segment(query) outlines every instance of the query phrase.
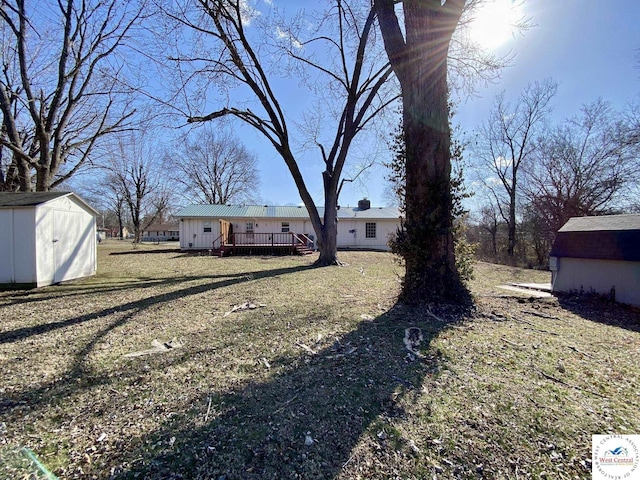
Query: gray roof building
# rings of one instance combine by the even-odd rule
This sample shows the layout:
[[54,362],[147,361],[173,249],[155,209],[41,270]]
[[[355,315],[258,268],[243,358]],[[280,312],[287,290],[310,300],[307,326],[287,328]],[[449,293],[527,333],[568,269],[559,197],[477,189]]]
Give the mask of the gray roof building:
[[628,215],[614,215],[571,218],[558,232],[550,253],[551,257],[561,257],[593,259],[633,261],[640,261],[640,215],[626,214]]
[[558,232],[550,253],[550,268],[552,272],[552,286],[554,292],[577,293],[592,293],[603,295],[625,304],[640,306],[640,215],[612,215],[593,217],[572,217]]

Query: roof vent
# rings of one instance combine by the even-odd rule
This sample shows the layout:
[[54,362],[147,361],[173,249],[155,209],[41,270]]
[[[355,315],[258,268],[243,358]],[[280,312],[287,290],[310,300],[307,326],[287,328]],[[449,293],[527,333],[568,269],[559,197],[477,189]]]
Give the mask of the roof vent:
[[358,201],[358,208],[361,210],[366,210],[370,208],[370,200],[369,200],[366,198],[363,199]]

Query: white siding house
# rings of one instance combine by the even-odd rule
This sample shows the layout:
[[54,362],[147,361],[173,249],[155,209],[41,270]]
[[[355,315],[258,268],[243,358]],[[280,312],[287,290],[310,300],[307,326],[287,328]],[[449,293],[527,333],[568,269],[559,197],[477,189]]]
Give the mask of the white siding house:
[[[278,242],[286,242],[289,235],[293,234],[307,236],[312,242],[315,238],[315,233],[306,208],[293,206],[240,206],[218,205],[193,205],[185,208],[176,214],[180,225],[180,247],[184,250],[197,250],[217,248],[223,242],[232,242],[232,236],[236,233],[235,242],[242,243],[249,238],[274,239]],[[400,224],[400,214],[398,209],[376,207],[370,208],[366,207],[343,207],[338,210],[338,229],[337,242],[338,248],[388,250],[388,240],[390,235],[395,233]],[[318,213],[323,214],[321,207]]]
[[552,272],[552,287],[554,292],[575,293],[594,293],[613,297],[618,302],[640,307],[640,215],[611,215],[594,217],[575,217],[570,219],[558,232],[550,254],[550,268]]
[[22,193],[0,192],[0,274],[0,284],[26,284],[38,287],[95,274],[96,270],[96,217],[98,213],[75,194],[68,192],[26,192]]
[[158,223],[148,226],[143,232],[143,241],[163,242],[168,241],[174,241],[179,240],[179,226],[178,222],[173,222],[171,223]]

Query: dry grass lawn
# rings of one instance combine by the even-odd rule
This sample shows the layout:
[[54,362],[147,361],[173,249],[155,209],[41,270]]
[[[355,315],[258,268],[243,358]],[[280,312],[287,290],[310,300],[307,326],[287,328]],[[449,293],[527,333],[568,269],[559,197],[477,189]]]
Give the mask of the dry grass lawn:
[[[587,298],[535,299],[511,296],[494,286],[511,281],[548,282],[550,274],[479,263],[471,286],[477,307],[465,311],[441,307],[417,310],[395,304],[401,268],[388,253],[343,252],[344,267],[311,268],[314,257],[219,258],[160,251],[153,245],[133,251],[129,243],[105,242],[99,246],[99,273],[91,278],[36,290],[0,292],[0,478],[45,478],[19,449],[26,446],[57,478],[140,479],[467,479],[590,479],[592,433],[640,433],[640,315],[638,311]],[[424,336],[418,356],[409,355],[403,342],[406,327],[420,327]]]

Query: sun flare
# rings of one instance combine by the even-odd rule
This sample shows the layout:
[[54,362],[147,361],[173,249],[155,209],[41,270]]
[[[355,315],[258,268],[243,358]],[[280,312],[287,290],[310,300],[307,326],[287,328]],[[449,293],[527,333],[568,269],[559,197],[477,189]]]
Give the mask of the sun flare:
[[523,17],[522,6],[519,1],[509,0],[487,0],[478,10],[475,14],[470,25],[470,33],[472,40],[481,46],[486,49],[494,49],[500,47],[510,39],[514,34],[517,29],[517,25],[521,22]]

